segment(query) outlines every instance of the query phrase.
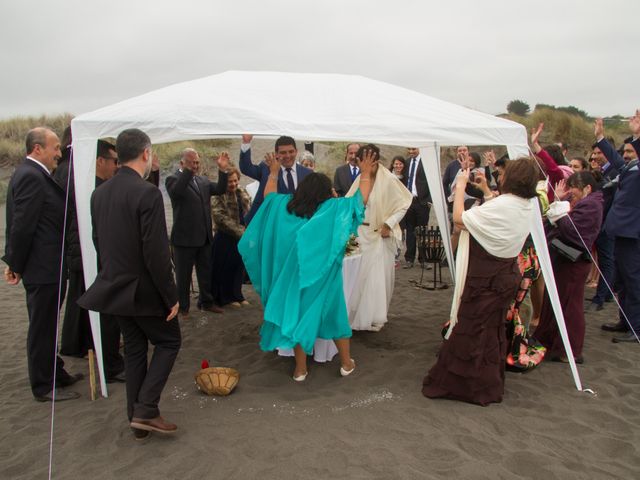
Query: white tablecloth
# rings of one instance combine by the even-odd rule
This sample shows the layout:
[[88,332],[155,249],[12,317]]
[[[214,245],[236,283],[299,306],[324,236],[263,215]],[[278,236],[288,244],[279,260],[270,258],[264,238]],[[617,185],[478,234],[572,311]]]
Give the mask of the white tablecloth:
[[[355,284],[361,264],[361,254],[355,254],[344,258],[342,267],[343,283],[343,288],[345,300],[348,308],[349,303]],[[316,362],[324,362],[331,361],[338,351],[333,340],[327,340],[318,338],[315,343],[313,356]],[[279,356],[294,356],[294,349],[278,349]]]

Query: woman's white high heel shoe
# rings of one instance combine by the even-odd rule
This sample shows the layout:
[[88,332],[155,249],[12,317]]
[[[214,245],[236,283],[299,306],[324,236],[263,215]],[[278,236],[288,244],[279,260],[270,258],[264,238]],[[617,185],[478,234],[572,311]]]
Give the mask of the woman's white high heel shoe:
[[308,374],[308,372],[305,372],[304,374],[297,376],[293,375],[295,376],[292,377],[294,381],[299,382],[304,382]]

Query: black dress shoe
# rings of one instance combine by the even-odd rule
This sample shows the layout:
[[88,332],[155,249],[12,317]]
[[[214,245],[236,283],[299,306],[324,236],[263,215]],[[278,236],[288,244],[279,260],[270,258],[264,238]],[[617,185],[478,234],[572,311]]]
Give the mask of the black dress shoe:
[[106,382],[107,384],[118,383],[126,383],[126,379],[124,371],[115,375],[109,376],[111,377],[106,378]]
[[81,373],[71,375],[65,372],[58,380],[57,378],[56,384],[60,387],[67,387],[72,385],[83,379],[84,375]]
[[589,311],[593,312],[594,311],[600,311],[604,308],[602,304],[594,303],[596,302],[591,302],[590,304],[585,307],[585,311],[589,312]]
[[601,324],[601,329],[605,331],[614,332],[627,332],[629,329],[627,325],[621,321],[617,321],[619,322],[611,323],[606,323],[602,325]]
[[34,396],[35,400],[41,402],[50,402],[55,400],[56,402],[76,399],[81,397],[79,393],[71,391],[65,391],[59,388],[55,388],[55,399],[54,396],[54,392],[53,390],[46,394],[42,396]]
[[630,331],[620,336],[614,337],[612,338],[612,342],[615,343],[637,343],[638,341],[635,335],[632,331]]

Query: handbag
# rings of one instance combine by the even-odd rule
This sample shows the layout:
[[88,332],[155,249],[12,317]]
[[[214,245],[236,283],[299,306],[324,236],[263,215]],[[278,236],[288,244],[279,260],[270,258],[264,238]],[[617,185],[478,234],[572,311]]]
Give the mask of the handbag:
[[587,260],[584,255],[583,251],[575,248],[563,242],[559,239],[555,237],[550,244],[551,248],[563,257],[568,260],[574,263],[580,260]]

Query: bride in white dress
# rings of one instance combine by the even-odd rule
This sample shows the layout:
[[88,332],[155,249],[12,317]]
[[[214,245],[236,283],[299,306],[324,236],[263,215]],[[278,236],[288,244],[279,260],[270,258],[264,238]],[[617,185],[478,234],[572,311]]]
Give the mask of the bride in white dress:
[[[396,176],[387,169],[378,165],[374,182],[365,210],[364,222],[358,229],[358,241],[362,256],[359,272],[351,296],[347,301],[350,326],[354,330],[364,330],[379,331],[387,321],[387,313],[394,287],[395,273],[395,256],[402,243],[401,229],[398,224],[404,216],[412,201],[412,195]],[[375,151],[379,159],[379,147],[370,144],[361,147],[357,155],[360,159],[366,149]],[[354,195],[359,187],[359,176],[354,182],[346,196]]]

